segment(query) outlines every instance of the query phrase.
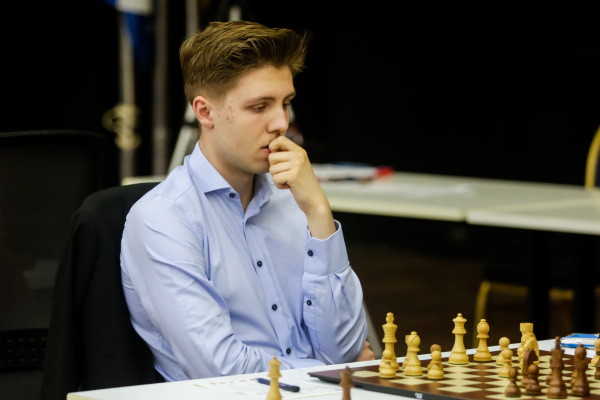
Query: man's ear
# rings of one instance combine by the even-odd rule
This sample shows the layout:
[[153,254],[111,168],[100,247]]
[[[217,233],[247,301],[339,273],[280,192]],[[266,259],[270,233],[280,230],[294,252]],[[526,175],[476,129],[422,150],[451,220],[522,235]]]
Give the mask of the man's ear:
[[192,106],[195,115],[197,119],[203,128],[210,128],[214,127],[214,121],[211,114],[212,104],[209,100],[202,96],[196,96],[193,101]]

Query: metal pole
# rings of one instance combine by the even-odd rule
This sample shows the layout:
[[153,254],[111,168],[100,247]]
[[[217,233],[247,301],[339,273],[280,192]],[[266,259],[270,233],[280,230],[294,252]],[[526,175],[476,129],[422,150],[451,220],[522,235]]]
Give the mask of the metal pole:
[[156,32],[155,36],[156,50],[154,74],[153,117],[153,163],[152,168],[154,176],[167,173],[167,152],[169,141],[168,116],[168,93],[167,89],[168,83],[168,65],[167,61],[168,51],[168,0],[157,0],[155,14]]

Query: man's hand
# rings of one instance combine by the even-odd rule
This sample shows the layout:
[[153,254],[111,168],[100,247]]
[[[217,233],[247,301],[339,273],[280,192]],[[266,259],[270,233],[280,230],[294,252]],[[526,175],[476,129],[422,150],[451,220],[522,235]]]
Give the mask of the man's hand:
[[328,200],[320,185],[313,171],[305,150],[284,136],[279,136],[269,144],[270,155],[269,153],[270,172],[277,187],[281,189],[290,189],[297,204],[307,217],[309,230],[314,238],[324,239],[328,237],[336,230]]
[[372,351],[370,347],[370,344],[367,340],[363,349],[360,355],[356,361],[366,361],[375,360],[375,356],[373,351]]

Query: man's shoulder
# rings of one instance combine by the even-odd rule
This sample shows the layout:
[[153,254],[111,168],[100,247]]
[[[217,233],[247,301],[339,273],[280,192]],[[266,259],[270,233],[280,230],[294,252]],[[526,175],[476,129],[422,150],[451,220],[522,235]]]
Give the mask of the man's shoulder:
[[136,202],[132,208],[132,211],[147,213],[146,212],[154,213],[159,209],[163,212],[167,211],[169,207],[179,207],[185,205],[187,197],[195,195],[193,184],[188,174],[180,170],[174,170],[160,183],[149,191]]

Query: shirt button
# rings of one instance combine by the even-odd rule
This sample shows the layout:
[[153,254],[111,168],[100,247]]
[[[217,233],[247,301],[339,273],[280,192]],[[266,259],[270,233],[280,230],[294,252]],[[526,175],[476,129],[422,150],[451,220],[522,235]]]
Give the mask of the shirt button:
[[312,257],[313,255],[313,251],[312,250],[308,250],[307,254]]
[[273,311],[276,311],[278,307],[277,306],[276,304],[273,304],[271,308],[272,308]]
[[306,304],[309,306],[313,305],[312,304],[312,301],[311,300],[307,300]]
[[229,196],[230,198],[234,198],[235,196],[235,194],[234,193],[230,193]]
[[286,352],[288,355],[291,354],[291,350],[292,349],[288,348],[287,347]]
[[258,267],[262,267],[263,264],[262,261],[258,261],[257,264]]

